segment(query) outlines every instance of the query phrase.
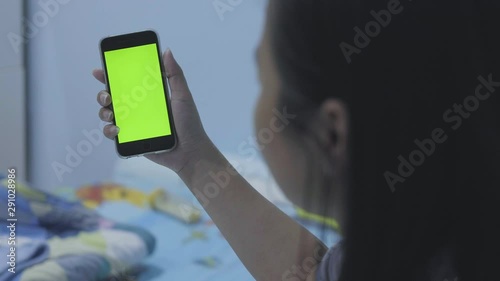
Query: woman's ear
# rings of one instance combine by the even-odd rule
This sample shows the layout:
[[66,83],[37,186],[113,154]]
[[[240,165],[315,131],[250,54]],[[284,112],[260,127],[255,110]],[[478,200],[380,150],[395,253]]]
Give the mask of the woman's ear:
[[322,104],[320,108],[320,126],[319,130],[321,145],[326,148],[331,157],[338,157],[346,153],[349,124],[348,123],[348,114],[346,105],[338,99],[327,99]]

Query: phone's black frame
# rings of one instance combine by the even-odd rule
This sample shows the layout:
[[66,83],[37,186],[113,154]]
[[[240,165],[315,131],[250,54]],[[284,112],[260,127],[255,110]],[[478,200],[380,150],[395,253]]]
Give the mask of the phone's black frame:
[[[166,109],[168,113],[171,131],[171,135],[160,137],[123,143],[119,143],[119,136],[117,136],[115,140],[117,152],[120,156],[125,158],[147,154],[168,151],[173,149],[176,144],[176,133],[171,108],[171,104],[167,81],[167,77],[162,60],[162,56],[159,41],[156,32],[150,30],[115,36],[105,38],[101,40],[100,45],[101,56],[104,69],[107,89],[111,96],[113,95],[110,89],[106,62],[104,54],[105,52],[115,50],[138,46],[150,44],[155,44],[158,51],[158,58],[161,69],[162,81],[166,103]],[[112,103],[109,107],[112,108]],[[113,122],[116,125],[115,119]]]

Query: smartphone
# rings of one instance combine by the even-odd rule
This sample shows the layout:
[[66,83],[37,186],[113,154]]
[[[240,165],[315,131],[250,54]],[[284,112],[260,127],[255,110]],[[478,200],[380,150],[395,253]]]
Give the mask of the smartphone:
[[165,152],[173,149],[176,144],[176,137],[170,104],[166,73],[164,69],[158,35],[153,30],[139,32],[109,37],[101,39],[100,48],[107,89],[111,96],[112,103],[110,107],[114,113],[114,123],[120,129],[115,141],[118,154],[123,158],[148,154]]

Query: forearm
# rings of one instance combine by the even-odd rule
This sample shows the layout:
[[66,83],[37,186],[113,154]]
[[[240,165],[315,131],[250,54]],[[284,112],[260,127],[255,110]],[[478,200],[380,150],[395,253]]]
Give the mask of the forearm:
[[289,217],[262,196],[238,173],[234,170],[223,156],[214,146],[210,144],[209,148],[203,150],[197,160],[188,165],[179,172],[180,176],[200,202],[246,267],[257,280],[306,280],[306,276],[311,275],[326,249],[324,245],[312,234]]

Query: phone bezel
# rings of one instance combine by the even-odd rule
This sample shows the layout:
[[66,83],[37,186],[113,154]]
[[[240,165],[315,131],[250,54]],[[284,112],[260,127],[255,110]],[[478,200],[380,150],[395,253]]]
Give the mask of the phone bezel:
[[[156,44],[158,52],[158,58],[161,70],[163,88],[166,100],[166,109],[168,113],[171,131],[171,135],[147,139],[123,143],[119,143],[119,135],[115,139],[115,144],[118,155],[123,158],[138,156],[155,153],[160,153],[169,151],[175,148],[177,142],[174,122],[172,114],[170,97],[168,88],[167,75],[163,64],[159,38],[156,32],[151,30],[144,31],[107,37],[100,40],[100,47],[101,59],[103,66],[107,92],[112,96],[109,83],[107,67],[104,53],[108,51],[116,50],[150,44]],[[112,109],[112,103],[108,108]],[[116,125],[114,118],[112,123]]]

